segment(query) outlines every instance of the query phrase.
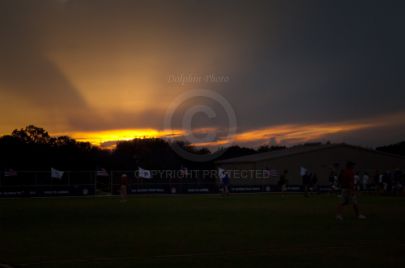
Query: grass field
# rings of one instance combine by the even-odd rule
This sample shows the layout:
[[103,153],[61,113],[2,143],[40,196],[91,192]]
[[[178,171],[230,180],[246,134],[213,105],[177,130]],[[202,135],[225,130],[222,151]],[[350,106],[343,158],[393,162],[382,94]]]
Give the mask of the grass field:
[[15,267],[174,267],[340,267],[405,267],[405,198],[362,196],[360,200],[364,213],[368,216],[368,220],[355,220],[351,208],[346,209],[344,222],[337,222],[334,217],[334,209],[338,200],[336,196],[323,195],[306,198],[299,195],[256,194],[252,195],[235,195],[225,198],[215,195],[173,196],[143,196],[131,197],[127,203],[120,203],[118,198],[4,199],[0,201],[0,263],[7,263]]

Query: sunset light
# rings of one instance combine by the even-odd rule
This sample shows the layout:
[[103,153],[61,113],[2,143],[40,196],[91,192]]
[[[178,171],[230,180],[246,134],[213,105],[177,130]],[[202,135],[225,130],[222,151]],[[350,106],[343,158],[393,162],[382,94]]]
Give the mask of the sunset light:
[[124,141],[131,140],[137,138],[162,138],[175,137],[183,134],[183,131],[179,130],[173,130],[161,131],[153,129],[124,129],[122,130],[107,130],[103,131],[79,132],[75,132],[68,134],[68,135],[77,140],[83,142],[89,142],[94,145],[110,148],[114,144],[119,141]]
[[346,267],[350,268],[405,267],[405,34],[405,1],[335,0],[290,1],[277,0],[0,0],[0,267],[49,268],[53,267],[98,268],[134,267],[177,268]]
[[247,131],[239,133],[225,140],[220,139],[216,141],[195,144],[196,146],[205,147],[217,147],[229,145],[232,143],[239,144],[255,144],[256,146],[266,144],[270,141],[277,143],[281,143],[285,145],[289,145],[325,139],[328,135],[349,132],[372,127],[375,125],[368,123],[342,123],[340,124],[311,124],[303,125],[299,124],[293,125],[280,125],[254,130]]

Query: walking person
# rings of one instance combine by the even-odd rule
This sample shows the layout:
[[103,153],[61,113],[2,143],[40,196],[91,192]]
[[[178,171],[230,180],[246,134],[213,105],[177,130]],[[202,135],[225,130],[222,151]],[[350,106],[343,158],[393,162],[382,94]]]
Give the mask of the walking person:
[[355,182],[354,163],[348,162],[345,169],[341,172],[340,177],[340,181],[342,190],[342,194],[341,201],[338,205],[336,211],[336,220],[344,220],[342,215],[344,206],[352,204],[355,214],[356,218],[361,219],[365,219],[366,217],[360,213],[357,198],[355,186]]

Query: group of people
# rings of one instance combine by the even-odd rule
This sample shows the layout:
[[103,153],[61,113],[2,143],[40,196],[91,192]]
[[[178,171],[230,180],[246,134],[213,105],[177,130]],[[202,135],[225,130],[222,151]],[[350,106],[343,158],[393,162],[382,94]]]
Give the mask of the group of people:
[[399,169],[394,169],[396,170],[391,170],[383,172],[381,172],[377,171],[374,177],[376,188],[376,189],[379,193],[383,193],[400,194],[403,192],[405,185],[405,172]]
[[[343,220],[342,212],[345,206],[352,204],[356,218],[360,219],[364,219],[367,217],[360,213],[357,197],[357,193],[360,191],[366,191],[370,190],[372,185],[380,192],[389,193],[387,192],[399,193],[403,191],[405,184],[405,172],[398,169],[384,172],[377,171],[373,177],[371,178],[368,172],[355,172],[355,164],[351,162],[347,162],[345,168],[338,172],[336,171],[331,171],[329,178],[331,189],[331,191],[338,192],[341,199],[336,208],[336,220]],[[316,187],[318,180],[317,175],[307,170],[302,173],[303,187],[306,197]],[[223,170],[220,176],[220,187],[223,195],[228,195],[230,179],[228,172]],[[128,184],[128,178],[126,174],[122,174],[120,184],[121,184],[120,191],[122,202],[126,202],[127,198]],[[288,182],[287,178],[288,170],[284,170],[279,178],[278,185],[282,193],[286,191]]]
[[[341,184],[340,179],[340,175],[337,171],[333,170],[330,173],[329,177],[330,191],[332,192],[339,193],[340,191]],[[370,182],[369,181],[369,177],[367,173],[366,173],[362,176],[360,176],[359,172],[357,172],[353,175],[354,177],[354,188],[359,191],[360,189],[360,185],[363,185],[362,189],[367,189]]]
[[[357,191],[369,191],[373,190],[381,194],[399,194],[403,192],[405,185],[405,173],[399,169],[394,169],[396,170],[391,170],[382,172],[378,171],[375,172],[374,176],[370,176],[369,172],[354,172],[354,189]],[[340,190],[341,184],[338,173],[332,170],[329,177],[331,192],[336,192]]]
[[357,193],[360,191],[368,191],[371,184],[375,185],[377,191],[381,193],[394,193],[399,194],[403,193],[405,182],[405,173],[399,169],[382,172],[376,171],[372,182],[367,172],[354,172],[354,163],[348,162],[344,170],[342,170],[338,176],[333,175],[333,179],[334,185],[337,184],[341,190],[340,194],[341,200],[337,207],[336,214],[336,220],[343,220],[342,213],[344,206],[351,204],[353,207],[355,214],[358,219],[365,219],[366,217],[360,213],[357,197]]

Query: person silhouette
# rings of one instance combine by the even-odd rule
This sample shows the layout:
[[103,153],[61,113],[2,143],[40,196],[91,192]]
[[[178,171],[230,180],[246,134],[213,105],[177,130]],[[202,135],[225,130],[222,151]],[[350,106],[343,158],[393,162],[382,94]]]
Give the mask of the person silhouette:
[[122,174],[121,176],[120,183],[120,192],[121,202],[127,202],[128,192],[128,176],[126,174]]
[[354,166],[356,165],[352,162],[348,162],[345,169],[341,171],[339,178],[342,190],[341,201],[338,205],[336,211],[336,220],[343,220],[342,214],[344,206],[352,204],[355,214],[356,218],[361,219],[365,219],[366,217],[360,213],[357,198],[356,192],[355,177]]

